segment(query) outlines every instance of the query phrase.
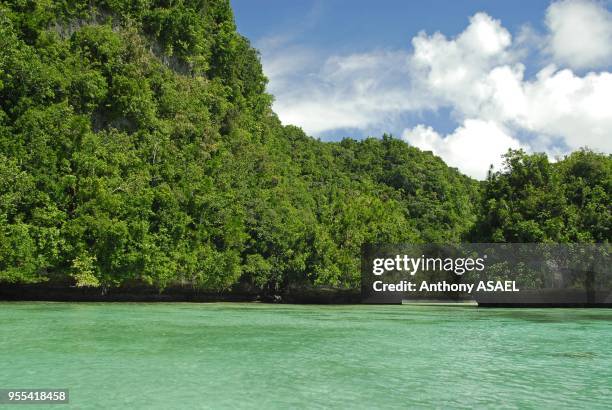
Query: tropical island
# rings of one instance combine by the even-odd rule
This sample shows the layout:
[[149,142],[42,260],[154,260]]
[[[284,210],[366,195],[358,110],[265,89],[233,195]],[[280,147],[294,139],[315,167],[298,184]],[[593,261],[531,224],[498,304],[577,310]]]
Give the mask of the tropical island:
[[27,1],[2,0],[0,8],[0,287],[40,284],[82,288],[100,295],[113,289],[146,286],[159,292],[174,287],[217,293],[244,293],[268,297],[320,287],[351,291],[359,287],[359,256],[362,243],[440,243],[483,242],[602,243],[612,239],[612,156],[583,149],[552,162],[545,153],[507,152],[504,169],[491,171],[485,181],[477,181],[446,165],[440,158],[391,136],[328,143],[308,136],[298,127],[282,124],[274,112],[257,50],[237,32],[229,0],[137,1],[119,0]]

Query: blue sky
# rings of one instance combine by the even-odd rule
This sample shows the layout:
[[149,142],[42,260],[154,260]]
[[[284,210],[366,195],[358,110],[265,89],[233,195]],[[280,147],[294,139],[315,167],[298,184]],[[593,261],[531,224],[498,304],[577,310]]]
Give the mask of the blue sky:
[[433,0],[420,2],[400,0],[375,1],[353,0],[299,0],[295,1],[277,0],[231,0],[238,28],[241,33],[256,43],[258,39],[280,35],[291,32],[299,32],[295,41],[322,50],[326,50],[329,54],[365,51],[377,47],[405,47],[409,45],[410,39],[422,30],[429,32],[439,31],[449,34],[457,34],[465,28],[468,17],[480,11],[484,11],[493,16],[501,19],[505,27],[513,31],[520,29],[524,24],[529,23],[541,29],[543,15],[550,2],[541,0],[493,1],[469,1]]
[[269,90],[276,98],[274,108],[283,122],[299,125],[309,134],[325,140],[336,140],[346,136],[360,138],[391,133],[418,147],[432,151],[467,174],[481,179],[491,163],[499,168],[501,155],[508,147],[547,152],[553,158],[585,145],[599,151],[611,152],[612,109],[604,110],[602,106],[612,107],[612,76],[612,16],[609,2],[584,0],[542,1],[429,1],[425,2],[340,0],[318,1],[232,0],[238,30],[261,51],[264,70],[270,79]]

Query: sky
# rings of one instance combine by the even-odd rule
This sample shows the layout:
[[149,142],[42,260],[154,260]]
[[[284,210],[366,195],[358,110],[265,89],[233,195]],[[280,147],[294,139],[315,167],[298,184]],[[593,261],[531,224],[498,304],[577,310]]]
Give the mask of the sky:
[[498,170],[502,167],[502,156],[509,148],[546,153],[553,160],[582,147],[612,154],[612,0],[510,1],[446,0],[413,1],[389,0],[370,1],[356,0],[231,0],[238,29],[260,51],[264,71],[269,80],[268,91],[276,97],[273,107],[283,123],[298,125],[308,134],[326,141],[392,134],[412,145],[432,152],[470,176],[483,180],[491,164]]

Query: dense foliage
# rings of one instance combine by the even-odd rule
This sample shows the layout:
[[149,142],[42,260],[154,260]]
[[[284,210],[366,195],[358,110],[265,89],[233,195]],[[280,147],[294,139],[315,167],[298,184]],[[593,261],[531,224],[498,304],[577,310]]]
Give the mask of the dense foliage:
[[187,284],[218,291],[239,283],[267,291],[303,284],[355,287],[359,281],[359,250],[363,242],[457,242],[467,239],[486,241],[609,241],[611,223],[610,194],[612,173],[610,157],[583,150],[554,165],[541,155],[509,154],[507,170],[494,174],[482,185],[444,164],[440,159],[391,137],[325,143],[306,136],[299,128],[281,125],[272,110],[257,52],[236,31],[228,0],[0,0],[0,282],[68,281],[79,286],[107,286],[144,282],[162,289],[170,284]]
[[609,242],[612,237],[612,203],[609,196],[612,191],[612,157],[584,150],[580,150],[555,163],[550,163],[545,154],[528,155],[521,151],[511,151],[505,157],[505,169],[499,172],[490,174],[485,186],[482,198],[481,215],[472,235],[474,240],[483,242],[550,242],[554,243],[593,242]]

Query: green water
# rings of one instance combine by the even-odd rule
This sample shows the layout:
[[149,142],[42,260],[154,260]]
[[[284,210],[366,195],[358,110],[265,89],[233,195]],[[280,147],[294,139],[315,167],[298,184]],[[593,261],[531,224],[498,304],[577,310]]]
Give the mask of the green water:
[[[0,388],[70,388],[70,408],[140,408],[144,409],[233,408],[347,408],[453,407],[608,408],[612,405],[612,310],[534,309],[517,310],[452,307],[381,306],[306,306],[243,304],[132,304],[0,303]],[[68,406],[54,405],[49,408],[59,409]]]

